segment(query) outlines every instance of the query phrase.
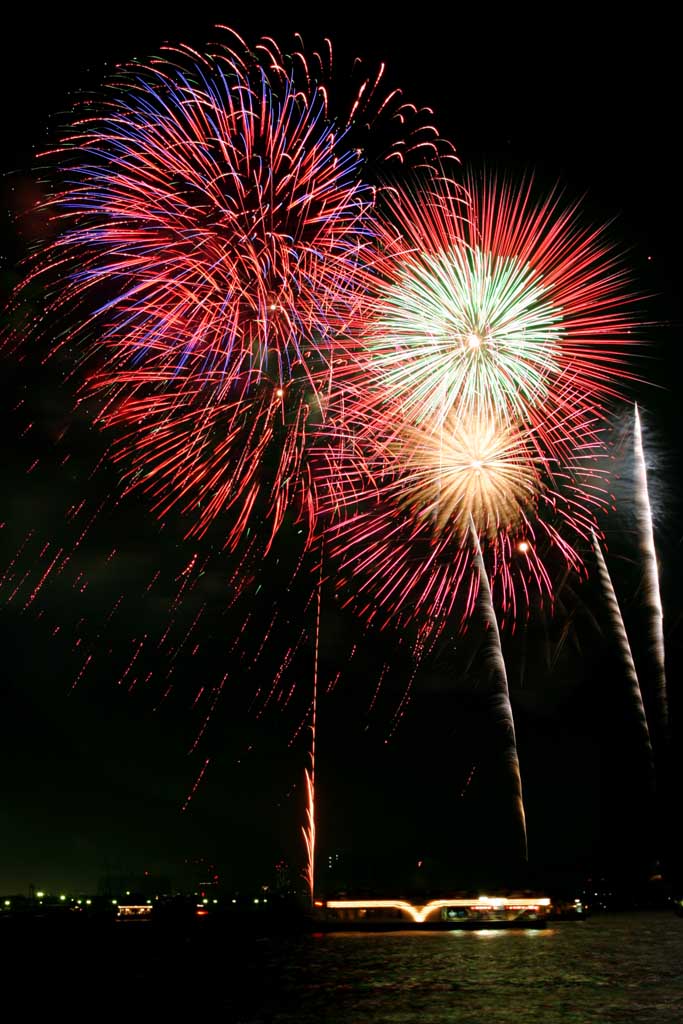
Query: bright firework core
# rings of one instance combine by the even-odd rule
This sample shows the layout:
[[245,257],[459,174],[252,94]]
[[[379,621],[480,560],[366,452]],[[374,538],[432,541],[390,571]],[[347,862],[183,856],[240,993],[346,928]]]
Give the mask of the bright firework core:
[[464,535],[472,519],[479,534],[494,537],[501,530],[513,530],[531,509],[538,492],[538,480],[533,458],[519,431],[481,415],[464,418],[452,411],[442,427],[437,423],[428,427],[406,428],[401,442],[402,454],[408,468],[408,476],[401,482],[405,503],[418,510],[418,514],[431,519],[437,533],[453,530]]
[[408,418],[414,418],[413,410],[435,416],[457,404],[473,413],[482,404],[487,414],[502,417],[511,422],[528,418],[530,407],[542,400],[553,377],[560,371],[556,359],[563,333],[561,313],[549,300],[540,276],[531,266],[511,257],[501,257],[464,245],[445,247],[440,253],[412,252],[403,256],[395,281],[387,285],[380,299],[378,319],[370,326],[369,346],[388,395],[399,398]]

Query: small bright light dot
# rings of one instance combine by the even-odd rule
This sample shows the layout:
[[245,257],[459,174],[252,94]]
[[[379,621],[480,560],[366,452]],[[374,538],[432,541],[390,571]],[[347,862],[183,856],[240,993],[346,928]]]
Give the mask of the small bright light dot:
[[64,894],[60,894],[59,898],[61,902],[66,900],[66,896]]
[[481,339],[478,335],[474,333],[470,333],[467,337],[467,344],[470,349],[475,349],[481,347]]
[[277,398],[278,397],[283,397],[284,393],[284,389],[279,387],[276,391]]
[[209,900],[205,898],[205,899],[202,900],[202,902],[204,905],[208,904]]
[[86,899],[86,905],[91,905],[92,901],[91,899]]
[[525,541],[520,541],[517,547],[520,553],[527,553],[529,549],[529,544]]
[[4,905],[8,907],[9,906],[11,905],[11,901],[8,899],[7,898],[4,902]]
[[476,469],[480,469],[483,463],[479,460],[473,460],[471,464],[471,467]]
[[42,899],[45,895],[46,894],[42,891],[39,891],[37,892],[36,893],[36,897],[40,899],[41,897]]

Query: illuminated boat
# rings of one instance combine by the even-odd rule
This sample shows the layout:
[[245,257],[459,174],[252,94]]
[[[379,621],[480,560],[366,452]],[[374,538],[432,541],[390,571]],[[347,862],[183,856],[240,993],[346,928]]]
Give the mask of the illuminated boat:
[[403,900],[381,899],[334,899],[315,902],[314,925],[326,931],[349,930],[417,930],[513,928],[545,928],[551,912],[551,899],[542,896],[500,897],[477,896],[434,899],[422,905]]
[[142,921],[149,922],[152,918],[153,907],[151,903],[131,903],[129,904],[118,904],[116,915],[116,920],[122,922],[138,922]]

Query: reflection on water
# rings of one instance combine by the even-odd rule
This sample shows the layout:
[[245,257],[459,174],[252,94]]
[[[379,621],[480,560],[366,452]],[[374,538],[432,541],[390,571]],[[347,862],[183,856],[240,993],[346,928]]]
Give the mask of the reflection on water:
[[271,969],[277,976],[273,998],[238,1017],[240,1024],[308,1024],[318,1020],[334,1024],[544,1024],[681,1024],[683,1020],[683,921],[670,914],[598,916],[585,922],[566,922],[544,930],[499,930],[405,933],[351,933],[319,936],[316,940],[294,944],[286,968],[279,963],[283,950],[272,949]]

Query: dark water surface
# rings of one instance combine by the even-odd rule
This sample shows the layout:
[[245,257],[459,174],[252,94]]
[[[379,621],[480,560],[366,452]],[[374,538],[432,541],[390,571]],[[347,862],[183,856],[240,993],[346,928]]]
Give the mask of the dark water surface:
[[[262,951],[266,968],[260,1006],[246,1007],[237,1018],[243,1024],[260,1024],[269,1020],[300,1024],[316,1021],[391,1024],[439,1024],[452,1021],[485,1024],[575,1022],[579,1024],[632,1021],[683,1024],[683,920],[657,913],[593,918],[587,922],[563,923],[547,930],[325,935],[285,947],[271,945]],[[270,992],[267,979],[276,980]]]
[[[56,1009],[67,992],[73,1009],[79,1008],[96,1021],[106,1007],[123,1020],[211,1019],[219,1024],[449,1024],[528,1024],[633,1022],[637,1024],[683,1024],[683,920],[667,912],[596,916],[584,922],[565,922],[543,930],[261,936],[205,929],[162,930],[146,925],[119,925],[88,937],[22,933],[3,951],[3,962],[33,980],[24,994]],[[6,984],[20,980],[5,973]]]

